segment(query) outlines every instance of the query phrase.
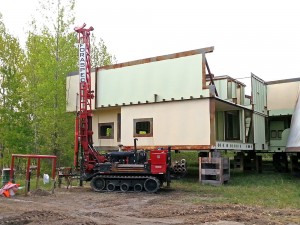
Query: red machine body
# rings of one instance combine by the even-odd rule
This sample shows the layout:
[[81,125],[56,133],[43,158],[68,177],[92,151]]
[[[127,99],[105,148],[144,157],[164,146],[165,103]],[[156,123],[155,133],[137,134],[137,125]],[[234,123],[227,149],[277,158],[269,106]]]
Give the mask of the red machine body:
[[90,48],[90,32],[94,30],[93,27],[85,28],[85,23],[83,26],[74,28],[78,34],[79,50],[79,104],[80,104],[75,123],[75,138],[74,161],[74,166],[80,169],[80,175],[81,181],[91,181],[92,188],[96,191],[110,191],[119,190],[124,192],[130,190],[138,192],[144,190],[148,192],[156,192],[162,185],[166,181],[169,187],[170,181],[171,149],[165,150],[156,150],[149,153],[151,159],[147,160],[148,155],[145,151],[136,149],[136,143],[137,139],[134,139],[135,143],[135,147],[134,151],[129,151],[119,152],[119,151],[101,154],[94,149],[92,137],[93,133],[92,128],[92,100],[94,97],[94,93],[91,89],[91,71]]
[[154,174],[166,174],[168,165],[166,164],[168,155],[166,151],[159,150],[155,150],[150,152],[150,157],[151,173]]

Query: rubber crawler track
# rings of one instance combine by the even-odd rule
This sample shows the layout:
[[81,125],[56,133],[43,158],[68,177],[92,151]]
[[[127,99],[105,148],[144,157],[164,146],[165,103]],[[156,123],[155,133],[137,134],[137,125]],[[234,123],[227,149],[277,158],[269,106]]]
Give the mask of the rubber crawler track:
[[[146,191],[146,192],[150,193],[154,193],[158,191],[160,186],[160,180],[153,176],[128,176],[110,175],[104,175],[98,174],[100,175],[96,175],[91,181],[91,186],[95,192],[111,192],[111,191],[106,189],[107,182],[110,181],[114,181],[118,183],[123,183],[121,182],[127,181],[127,183],[133,183],[137,181],[138,180],[140,180],[142,185],[144,186],[144,184],[147,179],[151,179],[155,180],[158,185],[158,188],[154,188],[156,189],[153,191]],[[94,187],[93,180],[95,178],[102,178],[105,182],[105,187],[101,190],[98,189]],[[132,185],[131,188],[127,191],[125,192],[136,192],[130,189],[132,189]],[[123,192],[123,191],[116,189],[118,190],[114,190],[114,192]],[[145,188],[144,187],[143,189],[145,192]]]

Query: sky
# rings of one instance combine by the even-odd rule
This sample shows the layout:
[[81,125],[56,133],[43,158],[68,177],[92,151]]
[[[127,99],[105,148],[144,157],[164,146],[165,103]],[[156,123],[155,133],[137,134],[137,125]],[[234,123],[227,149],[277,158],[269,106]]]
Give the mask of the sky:
[[[76,19],[74,27],[85,23],[89,26],[93,26],[95,36],[103,39],[110,53],[116,56],[118,63],[206,47],[215,46],[214,52],[206,55],[212,73],[216,75],[228,75],[234,78],[244,78],[250,77],[251,72],[266,81],[277,80],[300,77],[300,2],[296,0],[274,1],[260,0],[181,0],[154,0],[148,1],[144,0],[76,0]],[[6,27],[23,42],[26,38],[26,32],[31,16],[36,17],[38,0],[0,0],[0,9]]]

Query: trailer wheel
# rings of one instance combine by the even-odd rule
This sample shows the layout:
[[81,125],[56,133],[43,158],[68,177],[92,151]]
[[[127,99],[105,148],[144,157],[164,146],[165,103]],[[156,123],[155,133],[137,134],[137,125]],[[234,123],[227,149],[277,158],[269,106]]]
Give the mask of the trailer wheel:
[[94,191],[98,192],[103,190],[105,187],[105,183],[104,179],[98,176],[97,176],[92,179],[90,184]]
[[159,179],[158,181],[156,178],[149,178],[145,181],[144,186],[145,190],[148,192],[154,193],[155,192],[159,189],[160,185]]
[[142,184],[138,183],[134,185],[134,191],[136,192],[140,192],[144,189],[143,188]]
[[107,188],[106,186],[107,191],[111,191],[111,192],[115,190],[115,185],[112,183],[107,184]]
[[125,183],[122,183],[120,187],[120,190],[123,192],[127,192],[129,189],[129,184]]

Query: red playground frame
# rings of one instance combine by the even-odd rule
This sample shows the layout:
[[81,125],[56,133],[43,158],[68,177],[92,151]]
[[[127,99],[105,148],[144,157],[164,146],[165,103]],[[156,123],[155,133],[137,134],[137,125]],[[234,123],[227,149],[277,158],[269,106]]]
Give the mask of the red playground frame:
[[[41,165],[40,160],[43,159],[52,159],[52,180],[55,180],[56,172],[56,166],[57,156],[51,155],[35,155],[17,154],[12,154],[12,158],[10,172],[10,179],[11,183],[13,181],[14,171],[14,166],[15,158],[27,158],[26,173],[25,196],[28,192],[28,185],[30,177],[30,165],[31,159],[37,159],[37,179],[39,179],[40,173],[40,167]],[[53,187],[52,192],[54,191],[54,188]]]

